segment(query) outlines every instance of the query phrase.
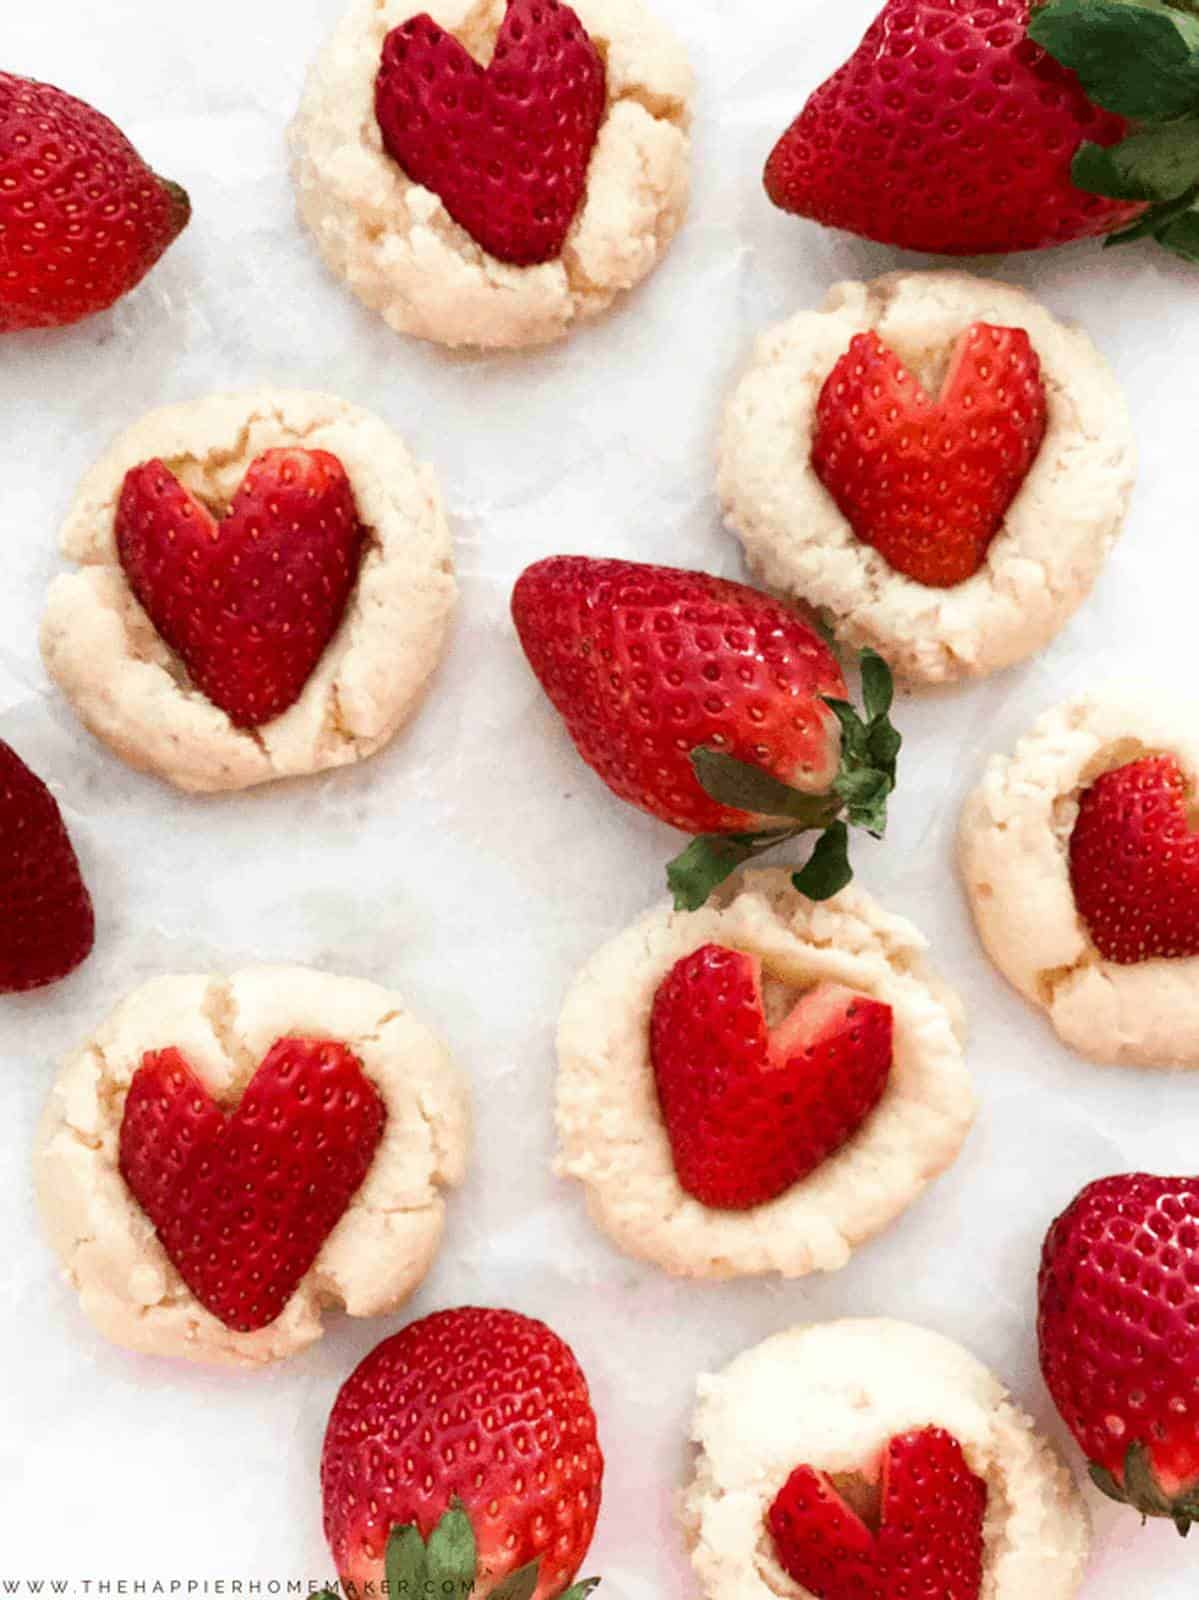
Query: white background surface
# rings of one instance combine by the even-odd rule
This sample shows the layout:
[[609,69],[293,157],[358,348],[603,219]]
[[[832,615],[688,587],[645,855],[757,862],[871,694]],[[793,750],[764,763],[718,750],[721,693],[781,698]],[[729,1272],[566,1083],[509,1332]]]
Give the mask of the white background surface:
[[[1097,1069],[1071,1059],[982,960],[953,874],[951,844],[959,802],[991,748],[1008,746],[1042,707],[1103,678],[1139,675],[1184,691],[1193,680],[1199,276],[1144,247],[1105,256],[1091,246],[989,267],[1089,325],[1131,391],[1143,453],[1142,481],[1126,537],[1086,612],[1039,661],[983,685],[905,700],[899,713],[909,741],[890,843],[859,852],[862,878],[886,904],[913,917],[968,1000],[984,1114],[959,1166],[891,1232],[832,1280],[707,1286],[676,1281],[617,1256],[586,1222],[580,1194],[550,1177],[553,1028],[562,992],[582,960],[656,898],[675,835],[615,802],[579,764],[521,659],[506,616],[510,584],[527,561],[557,551],[616,554],[739,573],[713,497],[713,438],[722,397],[755,332],[846,278],[889,270],[901,258],[774,213],[758,177],[772,138],[865,30],[875,0],[653,0],[689,42],[699,74],[695,202],[688,228],[651,284],[610,317],[547,354],[456,359],[393,335],[327,276],[293,220],[283,138],[306,68],[341,0],[207,0],[203,7],[125,0],[68,9],[3,2],[3,67],[63,84],[117,118],[156,167],[192,191],[194,224],[135,298],[77,330],[6,338],[0,368],[4,575],[0,588],[0,731],[56,788],[78,844],[99,914],[97,951],[79,975],[42,996],[0,1001],[3,1078],[0,1577],[328,1578],[316,1471],[325,1417],[340,1380],[394,1322],[334,1322],[323,1344],[283,1368],[242,1378],[129,1356],[94,1337],[38,1238],[27,1170],[33,1128],[57,1061],[121,995],[150,975],[290,958],[392,983],[447,1033],[477,1087],[477,1165],[414,1314],[464,1300],[504,1303],[546,1317],[573,1342],[592,1380],[609,1461],[605,1507],[592,1560],[615,1600],[659,1600],[693,1591],[672,1517],[694,1377],[790,1322],[858,1313],[905,1315],[961,1339],[1003,1374],[1042,1422],[1053,1424],[1034,1361],[1035,1266],[1045,1225],[1085,1180],[1132,1165],[1194,1170],[1199,1081]],[[385,755],[352,771],[228,799],[189,800],[126,769],[86,736],[44,679],[35,637],[59,522],[78,476],[118,429],[153,405],[259,381],[322,386],[381,411],[441,473],[453,517],[464,599],[451,649],[422,715]],[[1099,1540],[1086,1600],[1179,1600],[1195,1595],[1197,1551],[1095,1498]]]

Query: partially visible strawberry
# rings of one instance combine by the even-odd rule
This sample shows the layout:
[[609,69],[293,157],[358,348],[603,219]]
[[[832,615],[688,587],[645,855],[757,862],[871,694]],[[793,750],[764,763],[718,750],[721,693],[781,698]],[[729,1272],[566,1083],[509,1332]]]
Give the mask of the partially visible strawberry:
[[892,1064],[893,1018],[891,1007],[835,983],[822,983],[802,996],[786,1018],[771,1030],[764,1014],[760,958],[710,944],[678,962],[656,992],[651,1018],[651,1056],[660,1104],[681,1188],[710,1208],[748,1209],[773,1200],[809,1174],[850,1139],[883,1097]]
[[1048,424],[1047,398],[1038,357],[1026,331],[977,323],[964,332],[956,344],[939,399],[933,401],[895,353],[874,332],[858,335],[830,374],[818,402],[812,460],[816,472],[861,540],[877,549],[893,568],[927,587],[953,587],[977,572],[1041,449]]
[[891,1439],[883,1459],[880,1526],[875,1533],[843,1500],[827,1476],[806,1466],[797,1468],[772,1504],[767,1519],[777,1556],[789,1576],[816,1600],[978,1600],[982,1585],[987,1484],[970,1470],[958,1441],[942,1429],[931,1427]]
[[585,196],[590,159],[607,106],[605,64],[575,12],[559,0],[510,0],[489,67],[483,68],[454,37],[424,13],[405,21],[387,36],[376,84],[375,113],[386,149],[413,181],[438,194],[450,215],[492,256],[516,266],[530,266],[558,258]]
[[111,120],[83,102],[50,85],[0,71],[0,332],[64,326],[106,309],[140,282],[190,220],[190,203],[184,190],[155,176]]
[[149,461],[127,473],[118,506],[115,531],[118,553],[130,586],[162,638],[181,658],[194,684],[239,727],[256,727],[275,719],[296,702],[341,622],[357,578],[365,538],[350,482],[339,459],[324,451],[280,447],[257,456],[222,520],[195,498],[160,460]]
[[515,586],[511,607],[518,634],[533,671],[563,719],[581,756],[619,797],[684,831],[704,836],[671,867],[670,879],[680,906],[695,909],[731,870],[760,852],[807,830],[823,832],[801,887],[814,898],[826,898],[849,881],[846,821],[882,834],[901,740],[888,719],[893,693],[889,670],[872,651],[862,656],[867,722],[844,700],[845,681],[833,653],[813,627],[758,590],[700,573],[618,560],[555,556],[526,569]]
[[9,994],[37,989],[64,978],[87,958],[94,944],[94,910],[57,803],[46,785],[30,770],[11,747],[0,740],[0,993]]
[[369,1172],[387,1120],[384,1102],[357,1059],[342,1043],[285,1037],[273,1045],[232,1111],[226,1114],[175,1048],[148,1053],[129,1086],[119,1135],[119,1167],[125,1183],[154,1226],[164,1250],[196,1298],[227,1327],[246,1334],[266,1327],[280,1315]]
[[1105,959],[1122,965],[1155,959],[1199,955],[1199,835],[1190,824],[1190,789],[1174,756],[1149,756],[1103,774],[1082,794],[1069,848],[1071,878],[1076,905],[1096,948]]
[[1051,1228],[1046,1238],[1040,1274],[1038,1332],[1042,1372],[1055,1404],[1088,1460],[1094,1481],[1108,1496],[1148,1516],[1170,1518],[1184,1535],[1199,1516],[1199,1178],[1127,1174],[1107,1178],[1087,1186]]
[[603,1463],[586,1379],[569,1347],[543,1323],[510,1311],[464,1308],[426,1316],[377,1346],[346,1380],[333,1407],[325,1437],[321,1468],[325,1532],[340,1576],[350,1596],[390,1593],[487,1596],[501,1588],[513,1600],[585,1600],[595,1581],[570,1586],[590,1545],[601,1502]]
[[[1107,114],[1089,99],[1078,79],[1029,38],[1031,0],[889,0],[851,59],[815,93],[775,146],[765,169],[765,184],[771,200],[780,208],[879,242],[918,251],[965,255],[1031,250],[1115,231],[1138,219],[1145,206],[1134,200],[1104,198],[1082,191],[1072,174],[1072,163],[1083,144],[1112,147],[1131,130],[1125,117]],[[1102,10],[1106,0],[1086,0],[1093,10]]]

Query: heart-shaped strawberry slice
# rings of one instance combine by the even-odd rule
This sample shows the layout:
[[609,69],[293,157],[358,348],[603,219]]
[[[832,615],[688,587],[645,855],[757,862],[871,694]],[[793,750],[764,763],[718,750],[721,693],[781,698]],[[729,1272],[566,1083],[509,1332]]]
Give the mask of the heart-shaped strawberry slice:
[[1070,871],[1076,905],[1096,948],[1105,959],[1122,965],[1155,959],[1199,956],[1199,837],[1188,815],[1188,785],[1177,761],[1169,755],[1148,756],[1104,774],[1082,794],[1070,844]]
[[844,1500],[827,1476],[804,1465],[796,1469],[773,1503],[766,1518],[779,1561],[791,1578],[817,1600],[978,1600],[983,1578],[984,1520],[988,1497],[987,1483],[971,1472],[958,1441],[942,1429],[928,1428],[891,1439],[883,1459],[880,1526],[875,1533]]
[[271,1048],[232,1113],[225,1114],[176,1048],[148,1053],[129,1085],[119,1137],[119,1167],[126,1184],[154,1226],[165,1251],[198,1301],[231,1330],[249,1333],[267,1326],[280,1315],[369,1172],[386,1123],[385,1103],[355,1056],[341,1043],[285,1038]]
[[892,1064],[893,1019],[890,1007],[835,983],[821,984],[804,995],[785,1019],[771,1031],[764,1012],[761,961],[755,956],[710,944],[679,961],[657,990],[651,1016],[651,1054],[660,1105],[681,1187],[708,1207],[745,1210],[779,1197],[847,1142],[882,1098]]
[[340,624],[357,578],[365,537],[349,480],[339,459],[324,451],[286,448],[266,451],[253,461],[225,517],[219,520],[157,459],[127,473],[115,518],[119,559],[132,590],[162,638],[182,660],[194,684],[239,727],[256,727],[275,719],[296,702]]
[[979,323],[969,327],[956,344],[940,398],[933,401],[895,353],[874,332],[858,335],[827,379],[818,402],[812,456],[814,469],[860,540],[876,549],[894,569],[928,587],[953,587],[977,573],[1041,449],[1048,425],[1048,407],[1040,362],[1026,331]]
[[571,225],[584,200],[590,159],[606,109],[606,66],[574,11],[558,0],[510,0],[489,67],[483,68],[453,36],[422,13],[388,34],[376,83],[376,116],[385,147],[413,181],[437,194],[453,217],[487,253],[511,265],[531,266],[560,257]]

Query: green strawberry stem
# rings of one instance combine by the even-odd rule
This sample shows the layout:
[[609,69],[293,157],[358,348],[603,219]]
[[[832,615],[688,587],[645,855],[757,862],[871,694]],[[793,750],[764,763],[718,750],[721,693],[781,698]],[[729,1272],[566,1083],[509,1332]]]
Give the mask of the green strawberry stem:
[[849,858],[849,826],[859,827],[879,839],[886,833],[888,800],[895,787],[902,738],[889,719],[894,696],[892,673],[883,658],[868,648],[859,656],[865,717],[848,700],[824,699],[841,725],[841,757],[838,773],[828,793],[814,795],[799,791],[759,767],[705,746],[691,753],[697,779],[707,795],[721,805],[765,818],[769,824],[759,832],[700,835],[669,866],[666,874],[677,910],[698,911],[717,887],[739,867],[782,844],[812,831],[820,834],[805,866],[792,877],[797,890],[813,901],[829,900],[853,879]]
[[1199,1520],[1199,1489],[1193,1487],[1180,1497],[1169,1497],[1158,1482],[1153,1470],[1148,1449],[1136,1440],[1129,1445],[1125,1458],[1122,1484],[1105,1468],[1095,1463],[1090,1464],[1090,1475],[1097,1488],[1111,1500],[1139,1511],[1144,1521],[1150,1518],[1167,1518],[1173,1521],[1180,1535],[1187,1537],[1192,1523]]
[[1199,4],[1181,0],[1048,0],[1033,11],[1028,35],[1065,68],[1075,72],[1092,103],[1129,121],[1135,130],[1122,142],[1110,147],[1085,142],[1075,155],[1072,176],[1079,189],[1108,198],[1145,202],[1144,216],[1106,241],[1112,246],[1150,237],[1187,261],[1199,263]]

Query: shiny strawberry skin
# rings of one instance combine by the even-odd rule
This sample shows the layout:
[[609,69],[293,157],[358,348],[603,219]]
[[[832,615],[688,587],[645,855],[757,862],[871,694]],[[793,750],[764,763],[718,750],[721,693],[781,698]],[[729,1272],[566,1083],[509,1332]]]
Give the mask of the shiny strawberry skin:
[[[1129,1445],[1143,1445],[1155,1481],[1166,1501],[1179,1505],[1199,1501],[1199,1178],[1128,1174],[1106,1178],[1088,1186],[1053,1225],[1045,1242],[1040,1273],[1038,1331],[1042,1373],[1055,1404],[1089,1462],[1123,1486]],[[1174,1514],[1138,1504],[1144,1514]]]
[[517,582],[511,604],[518,634],[533,671],[566,724],[579,753],[617,796],[684,831],[696,834],[747,831],[762,820],[707,798],[689,761],[693,749],[708,747],[760,766],[799,789],[823,794],[836,776],[840,745],[837,723],[820,697],[845,697],[845,681],[833,654],[812,628],[770,598],[746,586],[699,573],[624,561],[555,556],[528,569]]
[[958,1441],[941,1429],[929,1428],[892,1438],[884,1457],[881,1491],[881,1523],[877,1535],[847,1506],[826,1476],[804,1465],[796,1469],[771,1506],[767,1521],[779,1561],[796,1583],[818,1600],[978,1600],[982,1585],[984,1554],[984,1520],[988,1497],[987,1483],[971,1472]]
[[651,1013],[651,1055],[660,1105],[681,1187],[702,1203],[715,1208],[748,1209],[779,1197],[845,1145],[877,1105],[886,1088],[893,1057],[893,1015],[890,1007],[838,985],[823,984],[800,1000],[789,1018],[772,1030],[767,1026],[762,997],[762,965],[758,957],[708,944],[677,963],[658,988]]
[[119,1139],[119,1168],[126,1185],[153,1224],[164,1250],[197,1300],[229,1329],[248,1334],[268,1326],[279,1317],[368,1174],[386,1124],[386,1106],[356,1057],[341,1043],[282,1038],[271,1048],[232,1112],[222,1110],[176,1048],[148,1053],[132,1081],[126,1098]]
[[603,1463],[587,1382],[570,1348],[543,1323],[510,1311],[463,1307],[426,1317],[378,1345],[348,1378],[333,1407],[325,1438],[321,1469],[325,1532],[339,1573],[352,1594],[380,1593],[387,1537],[395,1526],[416,1525],[426,1539],[455,1496],[461,1500],[474,1526],[478,1547],[480,1600],[508,1574],[536,1559],[542,1563],[534,1600],[551,1600],[573,1581],[591,1542],[601,1502]]
[[131,588],[165,643],[180,656],[194,684],[239,727],[258,727],[278,717],[296,702],[341,623],[358,576],[365,538],[351,486],[341,462],[328,452],[290,448],[265,451],[252,464],[222,521],[195,498],[160,460],[149,461],[127,473],[118,505],[116,531],[117,551]]
[[964,332],[954,350],[940,398],[932,401],[895,353],[874,333],[858,335],[827,379],[818,402],[812,461],[815,470],[862,542],[874,546],[894,569],[928,587],[953,587],[974,575],[984,563],[990,546],[1042,448],[1048,424],[1048,408],[1040,361],[1026,332],[979,323]]
[[32,991],[63,979],[86,959],[93,947],[95,929],[92,903],[59,807],[49,789],[5,742],[0,741],[0,994]]
[[1070,844],[1070,870],[1075,902],[1096,948],[1106,960],[1127,965],[1157,958],[1185,958],[1199,954],[1199,838],[1188,818],[1188,784],[1175,758],[1163,755],[1146,757],[1102,775],[1082,794]]
[[155,176],[115,125],[91,106],[51,86],[0,71],[0,332],[64,326],[106,309],[140,282],[188,223],[191,203],[182,189]]
[[405,21],[387,36],[376,86],[376,116],[386,149],[412,180],[438,195],[451,215],[490,256],[523,268],[559,258],[586,193],[589,162],[606,109],[606,73],[603,61],[575,12],[559,0],[510,0],[489,68],[484,68],[449,34],[424,14]]
[[889,0],[853,57],[816,92],[773,150],[764,173],[767,192],[777,207],[888,245],[924,252],[965,255],[1032,250],[1116,231],[1139,216],[1144,207],[1084,193],[1071,180],[1071,162],[1083,141],[1112,146],[1130,131],[1127,123],[1092,106],[1076,78],[1027,38],[1030,0]]

